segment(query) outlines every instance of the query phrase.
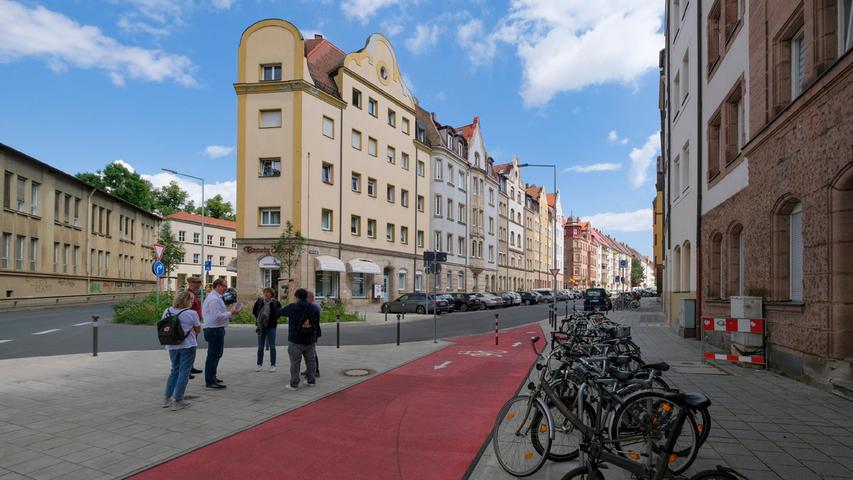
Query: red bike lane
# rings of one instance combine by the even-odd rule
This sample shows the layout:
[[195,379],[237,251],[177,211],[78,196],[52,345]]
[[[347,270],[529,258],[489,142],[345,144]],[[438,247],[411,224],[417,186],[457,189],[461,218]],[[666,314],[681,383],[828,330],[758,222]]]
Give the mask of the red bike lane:
[[[140,473],[133,479],[373,479],[461,479],[488,438],[498,411],[517,390],[526,377],[534,359],[529,340],[533,333],[543,336],[539,325],[529,325],[501,332],[499,346],[494,346],[494,333],[452,339],[453,344],[439,351],[241,432]],[[289,393],[282,387],[282,395]]]

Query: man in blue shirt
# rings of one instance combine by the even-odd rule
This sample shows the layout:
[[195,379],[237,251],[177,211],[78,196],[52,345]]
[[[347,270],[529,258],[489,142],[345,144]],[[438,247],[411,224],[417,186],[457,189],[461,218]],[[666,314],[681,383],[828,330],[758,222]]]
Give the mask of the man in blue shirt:
[[316,362],[316,327],[319,323],[319,316],[316,311],[308,301],[308,292],[301,288],[295,291],[296,302],[290,304],[279,310],[279,314],[288,318],[288,351],[290,362],[290,383],[285,387],[291,390],[297,390],[300,382],[300,373],[302,358],[304,357],[307,368],[307,382],[309,386],[314,386],[316,381],[315,374],[317,369]]
[[223,389],[227,387],[216,376],[219,361],[224,351],[224,343],[225,329],[228,325],[231,318],[239,312],[239,304],[233,304],[230,308],[225,305],[222,296],[228,288],[224,279],[219,278],[213,281],[213,289],[205,299],[202,308],[204,323],[203,331],[207,346],[207,354],[204,372],[206,389]]

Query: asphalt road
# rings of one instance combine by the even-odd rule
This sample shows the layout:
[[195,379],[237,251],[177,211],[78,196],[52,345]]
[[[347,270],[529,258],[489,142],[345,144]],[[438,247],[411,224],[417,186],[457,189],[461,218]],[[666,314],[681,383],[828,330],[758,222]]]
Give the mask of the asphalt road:
[[[57,355],[92,352],[93,336],[92,315],[99,315],[98,330],[99,351],[119,351],[161,349],[153,326],[136,326],[111,323],[112,304],[92,304],[29,311],[0,313],[0,359]],[[494,331],[495,314],[499,314],[500,329],[507,328],[547,319],[548,305],[518,306],[488,311],[456,312],[439,316],[435,325],[439,339]],[[341,345],[365,345],[396,342],[396,318],[385,324],[341,323]],[[434,334],[433,319],[401,322],[401,343],[433,339]],[[235,325],[228,328],[225,341],[227,347],[249,347],[257,345],[257,337],[252,326]],[[323,335],[318,343],[325,345],[335,345],[335,324],[323,324]],[[278,345],[286,344],[286,334],[284,328],[279,328]],[[565,302],[559,302],[557,314],[565,314]],[[200,338],[200,347],[205,348],[205,341]],[[579,310],[583,303],[577,300]]]

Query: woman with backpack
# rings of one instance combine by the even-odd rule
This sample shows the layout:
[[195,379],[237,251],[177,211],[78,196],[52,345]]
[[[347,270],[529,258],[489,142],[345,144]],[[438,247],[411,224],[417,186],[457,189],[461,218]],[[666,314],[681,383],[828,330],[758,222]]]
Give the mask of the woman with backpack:
[[270,288],[264,288],[262,297],[255,302],[252,313],[256,320],[256,332],[258,336],[257,364],[256,371],[262,371],[265,344],[269,344],[270,358],[270,372],[276,372],[276,350],[275,346],[277,322],[279,315],[278,311],[281,307],[280,303],[273,296],[273,290]]
[[196,353],[197,343],[197,334],[201,333],[201,328],[198,314],[192,310],[193,296],[189,291],[182,291],[175,296],[172,306],[164,311],[162,318],[178,320],[182,331],[179,335],[183,335],[183,341],[175,344],[166,344],[165,347],[169,354],[171,362],[171,370],[165,386],[165,395],[162,406],[164,408],[170,407],[173,412],[187,407],[191,404],[183,399]]

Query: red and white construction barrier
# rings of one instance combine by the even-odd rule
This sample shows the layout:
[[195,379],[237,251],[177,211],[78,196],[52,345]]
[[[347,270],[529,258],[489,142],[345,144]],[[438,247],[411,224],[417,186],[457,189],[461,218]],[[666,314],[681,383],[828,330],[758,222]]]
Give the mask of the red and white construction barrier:
[[714,360],[718,360],[738,362],[758,364],[765,365],[765,358],[761,356],[752,356],[732,355],[709,353],[704,353],[704,358]]
[[709,360],[716,360],[747,363],[762,365],[766,366],[766,323],[765,319],[750,319],[719,317],[702,317],[703,329],[706,333],[712,331],[730,333],[747,333],[760,334],[762,337],[762,354],[757,356],[745,355],[731,355],[715,353],[705,353],[705,346],[707,338],[707,334],[704,336],[702,344],[703,348],[703,358]]

